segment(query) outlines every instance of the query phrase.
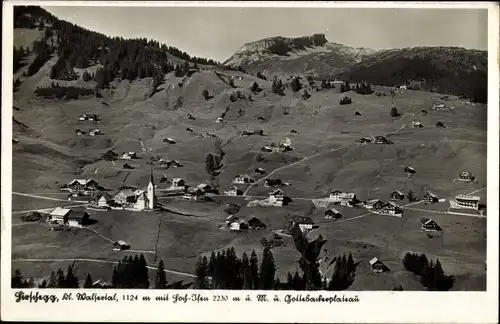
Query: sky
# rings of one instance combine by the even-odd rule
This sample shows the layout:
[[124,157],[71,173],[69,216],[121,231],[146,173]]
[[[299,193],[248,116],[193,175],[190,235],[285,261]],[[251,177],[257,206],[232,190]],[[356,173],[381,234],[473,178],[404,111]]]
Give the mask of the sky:
[[128,38],[144,38],[153,39],[170,46],[174,46],[193,56],[211,58],[221,62],[227,59],[245,43],[273,36],[296,37],[321,33],[325,34],[328,41],[355,47],[378,49],[399,48],[419,46],[454,46],[483,50],[487,50],[487,9],[400,9],[346,8],[269,8],[159,7],[136,7],[44,6],[43,8],[59,18],[81,26],[107,35]]

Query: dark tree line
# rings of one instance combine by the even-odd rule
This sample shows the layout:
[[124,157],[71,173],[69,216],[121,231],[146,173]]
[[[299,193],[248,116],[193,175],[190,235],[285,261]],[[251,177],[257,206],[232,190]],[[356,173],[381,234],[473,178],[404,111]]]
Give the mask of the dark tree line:
[[50,275],[49,281],[44,280],[36,287],[34,283],[32,278],[25,279],[18,268],[15,270],[11,280],[11,287],[14,288],[60,288],[64,289],[79,288],[79,283],[78,279],[73,272],[73,266],[69,265],[65,274],[63,270],[59,268],[56,272],[52,271]]
[[276,281],[275,277],[276,267],[274,257],[270,248],[266,247],[263,251],[260,264],[256,252],[253,250],[249,257],[247,253],[243,253],[241,258],[237,256],[233,247],[220,251],[216,253],[212,252],[210,258],[204,257],[199,258],[195,268],[195,289],[212,289],[253,290],[257,289],[266,290],[270,290],[274,289]]
[[112,284],[113,288],[138,289],[148,289],[150,284],[149,279],[147,263],[142,253],[139,258],[136,254],[134,257],[130,256],[125,256],[122,261],[119,262],[117,266],[114,267],[112,277]]
[[447,291],[451,289],[454,283],[454,279],[453,275],[446,275],[443,270],[439,258],[435,261],[429,261],[425,254],[412,253],[408,252],[405,255],[402,261],[403,266],[409,271],[420,277],[420,281],[425,288],[430,291]]
[[38,96],[43,97],[47,99],[51,99],[56,98],[60,99],[64,98],[68,100],[75,99],[75,100],[79,98],[79,96],[91,96],[95,94],[94,89],[81,88],[73,87],[66,87],[54,86],[56,87],[44,88],[37,88],[34,93]]
[[357,83],[355,88],[355,92],[359,94],[366,95],[372,94],[374,92],[371,87],[370,84],[363,82],[361,84]]

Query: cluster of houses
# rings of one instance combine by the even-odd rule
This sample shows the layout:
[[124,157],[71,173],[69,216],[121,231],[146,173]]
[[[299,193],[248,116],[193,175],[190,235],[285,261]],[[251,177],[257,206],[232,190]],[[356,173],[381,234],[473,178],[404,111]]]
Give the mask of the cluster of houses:
[[89,222],[89,216],[88,212],[84,211],[79,211],[61,207],[56,207],[49,215],[47,221],[54,224],[63,225],[80,228],[87,225]]
[[266,152],[286,152],[291,151],[294,149],[291,145],[291,140],[288,138],[283,139],[285,140],[279,141],[281,142],[277,145],[274,143],[269,144],[271,145],[266,145],[262,147],[261,146],[261,151]]
[[266,225],[259,219],[256,217],[252,217],[247,220],[245,219],[240,218],[234,215],[231,215],[226,218],[226,225],[229,230],[234,231],[242,231],[252,229],[257,230],[266,229]]
[[336,204],[340,204],[340,205],[348,207],[352,207],[356,205],[358,202],[358,200],[355,193],[343,192],[339,190],[335,190],[331,192],[327,198],[327,200],[328,200]]
[[[100,129],[93,129],[88,132],[89,137],[90,136],[95,136],[102,135],[102,133]],[[80,129],[76,129],[75,132],[77,136],[82,136],[87,134],[88,133]]]
[[207,132],[209,133],[198,133],[196,137],[199,138],[214,138],[217,136],[213,133]]
[[96,122],[100,120],[96,114],[83,114],[79,116],[79,121],[92,121]]
[[386,145],[393,144],[393,141],[390,140],[385,137],[385,136],[380,135],[378,136],[377,136],[373,139],[367,137],[363,137],[355,141],[359,145],[365,145],[373,142],[376,144],[384,144]]
[[146,162],[146,164],[153,165],[160,169],[165,169],[181,167],[184,166],[179,161],[175,160],[169,160],[161,158],[159,159],[155,158],[151,158],[150,160]]

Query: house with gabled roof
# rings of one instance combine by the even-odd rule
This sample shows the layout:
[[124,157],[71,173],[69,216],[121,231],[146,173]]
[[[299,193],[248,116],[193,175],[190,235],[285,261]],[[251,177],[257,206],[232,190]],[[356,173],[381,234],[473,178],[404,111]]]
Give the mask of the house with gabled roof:
[[80,129],[77,129],[75,132],[77,136],[85,135],[86,133]]
[[248,230],[249,228],[248,224],[245,220],[241,219],[237,219],[237,220],[232,221],[228,224],[231,231],[237,231]]
[[366,209],[373,210],[377,210],[381,209],[384,205],[384,204],[385,203],[378,199],[372,199],[364,202],[364,205]]
[[433,220],[430,218],[422,218],[420,221],[421,229],[427,231],[440,231],[442,230],[440,226]]
[[475,180],[475,178],[472,173],[467,171],[464,171],[460,173],[458,180],[461,181],[467,182],[471,182]]
[[250,218],[247,223],[248,223],[249,228],[254,229],[260,230],[262,229],[266,229],[266,225],[259,219],[256,217],[254,216]]
[[284,194],[283,190],[279,189],[277,189],[270,193],[269,192],[269,196],[268,200],[270,205],[277,206],[283,206],[284,204]]
[[246,174],[241,175],[241,174],[237,176],[233,181],[234,184],[249,184],[254,182],[254,181],[251,177]]
[[225,191],[224,193],[229,196],[237,196],[242,195],[242,191],[240,190],[235,186],[234,186]]
[[380,273],[390,271],[390,269],[381,261],[376,257],[373,257],[369,262],[370,267],[372,272],[376,273]]
[[424,203],[435,203],[439,201],[439,199],[437,195],[431,192],[427,192],[424,196],[423,199]]
[[391,194],[391,199],[398,200],[403,200],[404,198],[404,193],[398,190],[394,190]]
[[311,217],[305,216],[295,216],[292,220],[292,227],[298,226],[303,233],[307,232],[313,229],[314,225],[314,222]]
[[325,219],[337,219],[342,217],[342,215],[339,211],[334,208],[331,208],[325,211]]
[[50,214],[50,221],[53,222],[60,224],[64,224],[67,216],[68,216],[71,211],[71,209],[59,207],[56,207]]

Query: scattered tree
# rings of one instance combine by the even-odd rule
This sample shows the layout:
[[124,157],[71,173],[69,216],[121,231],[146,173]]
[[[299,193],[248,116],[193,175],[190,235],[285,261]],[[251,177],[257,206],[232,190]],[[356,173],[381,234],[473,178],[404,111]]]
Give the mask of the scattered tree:
[[160,260],[157,271],[156,276],[155,282],[154,289],[166,289],[167,287],[167,282],[164,264],[163,260]]
[[89,274],[88,272],[86,278],[83,288],[92,288],[93,286],[93,282],[91,276],[90,272]]

